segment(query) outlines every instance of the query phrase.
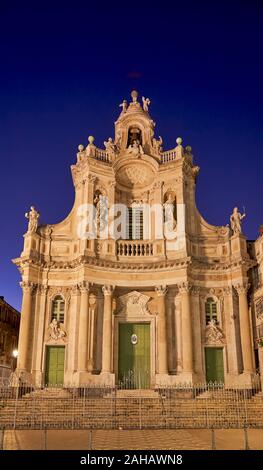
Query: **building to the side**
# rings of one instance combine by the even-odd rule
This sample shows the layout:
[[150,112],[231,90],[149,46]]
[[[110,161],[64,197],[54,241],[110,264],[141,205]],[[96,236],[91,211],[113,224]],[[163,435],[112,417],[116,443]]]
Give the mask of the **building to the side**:
[[[149,100],[144,98],[140,104],[137,92],[132,92],[132,102],[122,101],[122,110],[115,124],[115,136],[104,142],[105,150],[96,147],[93,137],[89,137],[87,146],[79,145],[76,162],[71,168],[76,193],[74,206],[65,220],[55,225],[38,225],[39,214],[33,206],[27,214],[29,228],[24,236],[24,248],[19,258],[14,260],[22,275],[23,298],[17,373],[38,385],[49,384],[63,384],[68,386],[95,385],[116,385],[153,388],[158,386],[209,381],[223,382],[229,386],[250,386],[258,366],[258,342],[256,335],[262,321],[263,301],[262,273],[263,269],[263,241],[262,236],[255,242],[248,242],[242,232],[242,214],[235,207],[226,226],[214,226],[205,221],[197,209],[195,201],[196,181],[200,170],[194,161],[190,146],[183,147],[181,138],[177,138],[175,149],[163,151],[163,140],[154,134],[155,123],[149,114]],[[256,286],[250,280],[260,268],[261,276]]]
[[0,296],[0,380],[3,379],[8,378],[10,374],[16,365],[16,358],[14,357],[14,353],[18,346],[18,340],[20,317],[20,313],[14,308],[6,302],[3,296]]

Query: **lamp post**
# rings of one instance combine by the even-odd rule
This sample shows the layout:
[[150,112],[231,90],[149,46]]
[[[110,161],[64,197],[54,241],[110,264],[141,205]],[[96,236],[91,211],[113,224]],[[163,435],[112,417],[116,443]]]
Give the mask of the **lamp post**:
[[12,352],[12,368],[13,372],[15,371],[16,367],[17,360],[18,354],[18,350],[16,349],[15,348]]

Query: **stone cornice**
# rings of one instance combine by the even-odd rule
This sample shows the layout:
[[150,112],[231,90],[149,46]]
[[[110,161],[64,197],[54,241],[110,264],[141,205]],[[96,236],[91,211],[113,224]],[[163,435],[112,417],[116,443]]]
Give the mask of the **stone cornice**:
[[157,271],[168,271],[181,269],[191,267],[192,273],[196,270],[204,272],[209,272],[213,271],[224,274],[233,270],[234,269],[244,268],[249,269],[257,264],[254,260],[248,259],[238,259],[233,261],[221,262],[215,263],[211,261],[204,261],[200,259],[195,259],[188,257],[172,260],[166,260],[151,262],[148,259],[147,262],[133,263],[121,261],[110,260],[88,256],[82,256],[70,261],[42,261],[32,258],[22,259],[24,258],[17,258],[13,261],[20,269],[20,270],[30,266],[40,268],[44,270],[75,270],[81,267],[89,266],[104,269],[127,272],[134,271],[140,272]]
[[192,261],[191,266],[192,270],[198,269],[198,271],[220,271],[224,272],[226,271],[230,271],[236,268],[245,267],[249,269],[254,266],[256,266],[256,262],[254,260],[250,259],[245,259],[241,258],[234,260],[230,260],[223,262],[203,261],[205,260],[195,258],[194,260],[192,257]]

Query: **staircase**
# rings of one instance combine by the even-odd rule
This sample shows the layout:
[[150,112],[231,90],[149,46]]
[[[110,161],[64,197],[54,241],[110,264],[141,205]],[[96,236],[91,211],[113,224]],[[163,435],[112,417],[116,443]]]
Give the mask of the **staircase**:
[[259,393],[251,397],[242,394],[243,391],[220,390],[203,392],[196,398],[182,394],[160,394],[154,390],[109,390],[107,394],[105,390],[87,389],[83,396],[83,389],[44,388],[36,390],[21,397],[7,397],[0,402],[0,428],[33,429],[51,428],[56,429],[136,429],[171,428],[205,428],[214,426],[220,428],[241,427],[245,424],[252,427],[263,427],[263,395]]

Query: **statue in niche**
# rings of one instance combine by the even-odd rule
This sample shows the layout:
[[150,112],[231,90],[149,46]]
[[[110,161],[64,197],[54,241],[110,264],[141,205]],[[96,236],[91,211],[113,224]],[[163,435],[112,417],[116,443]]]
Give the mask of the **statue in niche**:
[[100,233],[104,230],[107,224],[108,214],[108,210],[107,197],[103,195],[96,191],[94,199],[94,204],[96,208],[96,222],[98,238],[99,238]]
[[163,205],[164,211],[164,221],[166,230],[166,234],[169,233],[174,232],[174,230],[176,230],[177,223],[174,216],[175,212],[175,201],[171,193],[169,193],[166,201]]
[[132,153],[136,155],[143,155],[143,153],[144,153],[141,145],[139,141],[136,139],[129,145],[128,149],[128,153]]
[[112,138],[110,137],[109,136],[108,141],[104,141],[104,145],[106,149],[106,153],[110,160],[114,159],[115,153],[115,145]]
[[149,107],[150,103],[150,99],[148,98],[142,97],[143,106],[143,110],[146,112],[148,112]]
[[37,231],[38,224],[38,220],[40,216],[39,212],[33,207],[35,206],[31,206],[29,212],[25,213],[25,217],[29,220],[28,225],[28,231],[29,233],[33,233]]
[[121,107],[122,107],[122,113],[126,113],[127,109],[127,100],[123,100],[123,102],[118,106]]
[[163,141],[161,136],[159,136],[159,140],[158,140],[155,138],[152,139],[153,147],[156,152],[156,153],[160,154],[161,150],[162,152],[162,147]]
[[53,319],[48,328],[49,332],[50,339],[56,340],[61,339],[63,339],[66,335],[65,331],[61,328],[56,318],[53,318]]
[[239,212],[237,207],[236,206],[233,210],[233,212],[230,217],[230,225],[232,230],[234,234],[241,233],[242,233],[242,229],[241,224],[242,219],[246,216],[245,212],[242,214]]

